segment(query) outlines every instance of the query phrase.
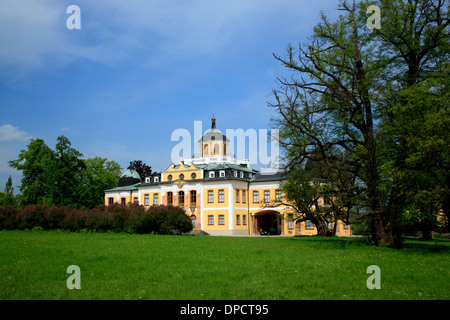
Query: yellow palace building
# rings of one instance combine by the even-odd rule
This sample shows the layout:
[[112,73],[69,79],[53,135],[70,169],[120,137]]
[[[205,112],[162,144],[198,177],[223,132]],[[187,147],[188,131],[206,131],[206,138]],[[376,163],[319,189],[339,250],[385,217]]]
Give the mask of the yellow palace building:
[[[214,116],[211,127],[198,142],[200,154],[192,159],[185,159],[147,177],[142,181],[138,173],[128,168],[122,175],[116,188],[105,191],[105,205],[116,203],[126,204],[132,202],[148,207],[154,205],[171,205],[183,207],[191,219],[195,230],[201,230],[211,235],[222,235],[226,236],[241,235],[259,235],[262,230],[270,230],[276,234],[285,235],[315,235],[316,231],[313,224],[308,221],[294,224],[295,209],[287,206],[270,207],[271,203],[282,200],[280,185],[284,177],[280,174],[264,175],[251,168],[247,160],[239,160],[228,153],[228,139],[216,127]],[[351,228],[338,221],[336,228],[336,235],[345,236],[351,236]],[[330,224],[330,228],[335,227]]]

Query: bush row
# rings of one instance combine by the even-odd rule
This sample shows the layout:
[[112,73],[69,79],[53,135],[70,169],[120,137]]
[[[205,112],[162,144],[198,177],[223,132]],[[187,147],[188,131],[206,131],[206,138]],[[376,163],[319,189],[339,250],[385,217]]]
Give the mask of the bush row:
[[101,206],[97,208],[88,210],[78,209],[67,207],[63,207],[39,205],[31,205],[23,209],[19,209],[9,206],[0,207],[0,230],[24,230],[39,227],[45,230],[60,230],[76,231],[85,230],[97,232],[112,231],[117,232],[140,233],[179,234],[192,231],[193,227],[190,219],[182,208],[171,206],[154,206],[146,209],[142,206],[134,204],[130,205],[125,205],[116,204],[109,206]]

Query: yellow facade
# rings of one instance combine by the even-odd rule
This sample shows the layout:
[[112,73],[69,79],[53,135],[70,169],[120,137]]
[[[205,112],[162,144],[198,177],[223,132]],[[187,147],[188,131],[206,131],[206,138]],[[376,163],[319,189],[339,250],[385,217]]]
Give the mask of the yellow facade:
[[[132,181],[131,185],[122,183],[119,187],[105,191],[105,205],[113,203],[137,203],[146,207],[154,205],[171,205],[183,207],[197,229],[213,235],[259,235],[261,230],[273,228],[279,233],[286,236],[303,235],[314,235],[318,232],[309,221],[294,222],[296,215],[295,210],[289,205],[279,205],[285,197],[280,188],[283,177],[278,175],[269,177],[260,175],[257,171],[252,169],[244,162],[239,163],[228,157],[227,140],[215,127],[215,117],[211,129],[199,141],[201,159],[186,159],[177,165],[172,165],[158,173],[154,173],[143,181],[131,170],[127,169],[127,176],[123,178],[123,182]],[[343,236],[351,236],[351,229],[338,220],[336,234]],[[319,205],[323,205],[323,201],[319,201]]]

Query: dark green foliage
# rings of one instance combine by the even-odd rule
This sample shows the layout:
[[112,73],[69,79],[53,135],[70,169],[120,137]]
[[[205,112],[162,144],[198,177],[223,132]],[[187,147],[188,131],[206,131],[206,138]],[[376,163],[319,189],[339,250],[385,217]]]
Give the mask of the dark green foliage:
[[192,224],[189,218],[185,213],[185,212],[182,208],[174,206],[162,206],[155,206],[150,208],[149,211],[154,220],[153,224],[155,228],[153,231],[158,234],[179,234],[188,232],[192,230]]
[[20,210],[12,206],[7,206],[3,207],[0,207],[0,230],[2,229],[11,230],[18,229],[19,224],[18,223],[18,218],[19,212]]
[[137,233],[180,234],[190,232],[193,228],[191,221],[182,208],[169,206],[155,206],[151,207],[147,210],[142,206],[134,204],[128,206],[117,204],[109,206],[103,205],[93,209],[78,209],[65,206],[30,205],[21,210],[11,206],[0,207],[0,230],[21,230],[32,229],[37,227],[46,230],[65,230],[74,232],[84,230],[95,232],[102,232],[111,231],[116,232]]
[[71,143],[67,137],[59,136],[54,150],[50,149],[42,139],[31,140],[26,149],[21,150],[17,160],[9,161],[10,166],[22,172],[22,177],[20,190],[22,196],[13,198],[11,183],[9,179],[6,188],[7,193],[0,197],[0,205],[14,204],[20,200],[19,206],[36,205],[45,205],[66,206],[80,208],[95,208],[104,201],[104,190],[117,186],[121,171],[120,165],[113,161],[109,161],[105,158],[96,157],[84,160],[80,152],[71,147]]

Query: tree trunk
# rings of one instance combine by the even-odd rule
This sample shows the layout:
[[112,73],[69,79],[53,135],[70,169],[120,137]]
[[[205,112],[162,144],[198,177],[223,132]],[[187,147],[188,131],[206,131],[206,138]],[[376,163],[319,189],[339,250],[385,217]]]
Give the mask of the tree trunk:
[[325,237],[328,236],[332,235],[331,234],[328,229],[328,225],[327,222],[324,217],[320,216],[317,216],[317,218],[310,221],[314,224],[317,230],[317,235]]

